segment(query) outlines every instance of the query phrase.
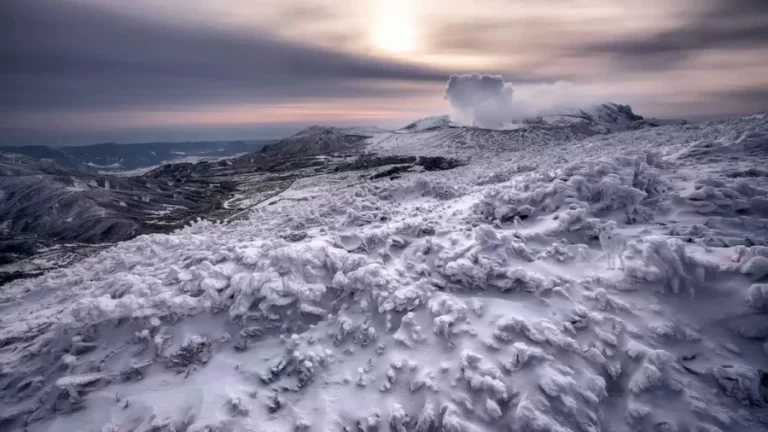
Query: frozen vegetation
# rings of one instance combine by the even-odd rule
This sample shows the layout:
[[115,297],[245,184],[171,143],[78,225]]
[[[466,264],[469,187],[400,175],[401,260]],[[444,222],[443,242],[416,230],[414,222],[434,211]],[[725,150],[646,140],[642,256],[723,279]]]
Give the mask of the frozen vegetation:
[[[768,334],[768,117],[762,115],[718,121],[666,126],[585,137],[527,135],[489,132],[490,142],[477,138],[480,131],[446,126],[440,121],[371,139],[371,150],[430,155],[440,149],[467,157],[470,163],[452,170],[414,173],[394,179],[362,180],[358,171],[295,180],[284,199],[255,208],[249,218],[224,224],[199,222],[171,234],[146,235],[117,245],[71,266],[34,279],[15,281],[0,291],[0,429],[39,431],[524,431],[528,432],[663,431],[765,431],[768,424]],[[447,133],[466,139],[433,141]]]

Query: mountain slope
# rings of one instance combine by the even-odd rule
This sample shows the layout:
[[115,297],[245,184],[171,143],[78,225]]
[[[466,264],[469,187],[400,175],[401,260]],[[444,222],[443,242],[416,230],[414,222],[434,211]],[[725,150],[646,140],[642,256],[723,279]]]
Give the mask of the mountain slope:
[[532,123],[541,123],[550,125],[565,126],[581,126],[592,129],[597,133],[607,133],[618,132],[656,126],[657,125],[646,120],[642,116],[635,114],[629,105],[622,105],[614,103],[606,103],[587,108],[570,110],[560,114],[545,116],[530,122]]
[[[209,215],[221,206],[222,199],[230,193],[229,185],[198,179],[185,179],[181,182],[170,181],[166,178],[118,177],[87,173],[59,166],[47,160],[40,161],[14,154],[0,153],[0,263],[9,267],[0,267],[0,282],[10,273],[24,276],[26,267],[34,274],[38,268],[56,267],[52,263],[41,266],[26,264],[12,265],[21,260],[41,261],[39,255],[52,247],[68,246],[77,255],[76,249],[93,249],[87,245],[75,246],[84,243],[92,245],[128,240],[142,234],[173,231],[197,217]],[[72,261],[65,256],[65,262]]]
[[[158,230],[148,228],[153,224],[152,219],[157,218],[161,226],[164,215],[195,213],[216,205],[215,189],[211,189],[209,184],[195,185],[189,182],[183,187],[147,178],[134,177],[129,178],[90,174],[57,166],[53,163],[0,153],[0,183],[3,192],[0,198],[0,221],[8,233],[32,233],[39,236],[79,242],[111,242],[124,240],[139,234]],[[161,230],[165,231],[183,225],[184,217]]]
[[450,118],[450,116],[444,115],[442,116],[436,116],[423,118],[409,124],[402,129],[403,131],[416,132],[437,129],[442,129],[450,127],[459,127]]
[[504,129],[489,129],[460,126],[451,121],[448,116],[431,117],[417,121],[394,133],[377,135],[368,140],[368,151],[386,154],[425,155],[435,156],[442,155],[464,158],[492,158],[499,153],[526,150],[535,147],[554,145],[588,138],[597,135],[603,135],[657,126],[635,114],[629,106],[609,103],[596,106],[586,109],[573,110],[567,113],[531,119],[519,124],[511,125]]
[[[283,193],[255,208],[248,219],[227,224],[199,222],[171,234],[144,236],[119,244],[72,266],[32,280],[16,281],[0,290],[0,361],[0,424],[10,430],[215,430],[572,431],[657,430],[758,432],[766,429],[768,336],[768,204],[768,117],[758,116],[603,134],[497,152],[451,170],[418,173],[393,179],[339,171],[295,179]],[[534,125],[529,130],[548,136],[550,129]],[[478,138],[487,131],[466,129]]]
[[339,153],[360,150],[366,139],[381,131],[374,128],[340,128],[320,126],[311,126],[295,134],[265,147],[261,152],[269,154],[276,154],[283,156],[316,155],[334,153]]

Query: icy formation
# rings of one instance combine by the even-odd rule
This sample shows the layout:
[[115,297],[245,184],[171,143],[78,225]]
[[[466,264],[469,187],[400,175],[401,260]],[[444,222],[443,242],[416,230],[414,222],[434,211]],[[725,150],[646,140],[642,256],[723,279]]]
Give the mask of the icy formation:
[[[768,325],[768,120],[764,115],[723,121],[659,127],[535,147],[510,143],[510,151],[486,158],[477,153],[470,164],[452,170],[414,174],[393,180],[361,181],[360,173],[342,173],[297,180],[278,202],[257,208],[249,219],[221,225],[202,221],[169,235],[148,235],[120,244],[71,267],[9,285],[1,291],[0,424],[4,430],[55,431],[246,431],[250,430],[325,431],[597,431],[601,430],[760,431],[768,427]],[[425,135],[417,135],[414,154]]]

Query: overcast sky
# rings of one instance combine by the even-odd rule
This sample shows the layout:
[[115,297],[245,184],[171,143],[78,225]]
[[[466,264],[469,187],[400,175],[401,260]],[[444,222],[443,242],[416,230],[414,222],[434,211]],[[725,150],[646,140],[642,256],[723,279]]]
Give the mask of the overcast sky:
[[751,113],[768,109],[768,0],[759,0],[243,0],[1,0],[0,5],[0,144],[69,144],[112,141],[227,139],[281,136],[307,124],[371,124],[394,128],[424,115],[449,113],[451,107],[442,97],[449,74],[470,72],[500,74],[517,89],[566,80],[593,94],[633,106],[642,115],[664,117],[701,117]]

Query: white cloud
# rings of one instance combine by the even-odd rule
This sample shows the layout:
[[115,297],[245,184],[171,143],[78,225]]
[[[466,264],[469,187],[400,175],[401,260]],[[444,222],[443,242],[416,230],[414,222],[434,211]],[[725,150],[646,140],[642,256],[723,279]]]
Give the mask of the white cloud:
[[565,111],[589,106],[605,102],[610,99],[608,95],[594,89],[568,82],[560,81],[551,84],[519,85],[513,89],[512,84],[505,82],[503,77],[498,75],[474,74],[453,75],[449,78],[444,97],[453,107],[455,120],[461,123],[487,128],[499,128],[508,123],[538,116],[555,114]]

